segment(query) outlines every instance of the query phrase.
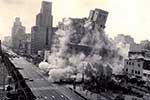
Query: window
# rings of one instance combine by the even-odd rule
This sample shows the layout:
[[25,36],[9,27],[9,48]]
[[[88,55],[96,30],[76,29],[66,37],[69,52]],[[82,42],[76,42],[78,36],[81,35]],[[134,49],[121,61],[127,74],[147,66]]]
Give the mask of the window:
[[78,48],[75,48],[75,51],[78,51]]
[[74,48],[70,47],[71,50]]
[[138,74],[140,74],[140,71],[138,71]]
[[131,65],[131,62],[129,62],[129,65]]
[[131,64],[134,66],[134,63]]
[[135,69],[135,74],[137,74],[137,71]]
[[138,67],[140,67],[140,64],[138,64]]
[[126,72],[128,72],[128,69],[126,69]]
[[128,61],[126,63],[128,66]]
[[134,72],[134,70],[132,70],[132,75]]
[[146,77],[148,75],[145,73],[142,75]]

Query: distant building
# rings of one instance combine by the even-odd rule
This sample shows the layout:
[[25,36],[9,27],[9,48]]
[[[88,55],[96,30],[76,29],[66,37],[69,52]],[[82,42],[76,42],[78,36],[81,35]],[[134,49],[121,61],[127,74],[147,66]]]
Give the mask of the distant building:
[[11,38],[11,36],[5,36],[4,39],[3,44],[7,47],[11,47],[12,43]]
[[28,33],[24,35],[26,36],[24,42],[23,40],[22,46],[20,52],[22,55],[27,55],[25,56],[31,55],[31,35],[32,34]]
[[62,22],[59,22],[58,25],[58,29],[64,30],[65,31],[73,29],[81,30],[80,29],[84,24],[86,20],[86,18],[63,18]]
[[101,9],[97,9],[97,7],[95,10],[91,10],[88,18],[89,20],[94,22],[100,26],[100,27],[105,28],[106,20],[107,22],[108,12]]
[[131,45],[135,43],[134,40],[130,35],[118,34],[114,39],[115,42],[118,43],[122,42],[124,44],[130,44]]
[[37,54],[38,52],[39,51],[43,51],[41,50],[48,49],[48,51],[51,47],[51,44],[53,32],[53,16],[51,15],[52,11],[52,2],[43,1],[41,7],[42,5],[40,12],[36,17],[36,25],[32,27],[31,32],[31,48],[32,54]]
[[23,24],[20,22],[20,18],[18,17],[16,17],[15,20],[14,24],[12,28],[11,36],[12,42],[12,48],[16,53],[18,51],[21,45],[25,38],[25,27],[21,25]]
[[133,43],[135,44],[131,44],[130,49],[131,52],[141,52],[142,50],[142,48],[140,44]]

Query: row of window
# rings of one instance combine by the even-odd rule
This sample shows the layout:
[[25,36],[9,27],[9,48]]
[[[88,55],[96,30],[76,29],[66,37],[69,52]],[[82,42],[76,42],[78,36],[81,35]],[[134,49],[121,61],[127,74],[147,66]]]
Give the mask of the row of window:
[[[140,75],[140,71],[135,70],[131,70],[131,71],[132,74],[136,74]],[[143,76],[148,77],[150,77],[150,74],[144,73],[143,72]],[[128,68],[124,71],[128,72],[129,71]]]
[[[132,74],[136,74],[140,75],[140,71],[134,70],[136,71],[132,70],[131,71]],[[127,67],[126,72],[128,72],[128,68]]]
[[[133,67],[135,63],[133,62],[126,62],[127,65],[132,65]],[[138,64],[136,65],[139,67],[142,65]]]
[[150,74],[144,73],[143,72],[143,76],[148,77],[150,77]]

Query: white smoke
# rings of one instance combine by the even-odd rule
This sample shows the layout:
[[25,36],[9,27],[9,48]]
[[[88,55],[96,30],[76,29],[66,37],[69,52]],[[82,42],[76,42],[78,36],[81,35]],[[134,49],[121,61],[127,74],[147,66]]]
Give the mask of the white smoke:
[[43,70],[44,72],[48,72],[50,68],[49,64],[48,63],[43,61],[43,63],[42,61],[39,65],[39,68]]
[[[111,73],[111,69],[119,71],[118,70],[120,67],[119,72],[123,65],[123,62],[124,54],[121,53],[122,49],[119,49],[106,35],[103,29],[102,28],[98,28],[100,27],[92,22],[88,21],[86,21],[83,25],[81,24],[80,24],[83,30],[80,30],[83,32],[84,29],[84,33],[80,34],[77,30],[75,26],[72,21],[69,21],[66,25],[71,27],[67,30],[66,31],[59,29],[58,30],[56,33],[57,38],[57,42],[55,44],[54,42],[54,49],[57,49],[54,51],[52,51],[48,58],[48,64],[40,64],[39,66],[41,69],[49,72],[49,79],[54,82],[54,81],[58,81],[71,78],[74,75],[76,75],[77,79],[80,80],[82,75],[81,74],[89,71],[93,72],[93,75],[97,75],[97,73],[103,73],[106,75],[112,74]],[[81,52],[76,53],[72,53],[68,52],[69,46],[68,48],[68,44],[72,42],[72,39],[76,39],[76,36],[80,36],[80,41],[75,45],[82,45],[87,46],[92,49],[91,50],[89,55],[85,55],[85,53],[81,51]],[[93,29],[93,25],[95,26]],[[56,44],[57,46],[57,48],[55,46]],[[87,77],[89,76],[87,75],[86,75]],[[77,22],[80,23],[82,22]]]

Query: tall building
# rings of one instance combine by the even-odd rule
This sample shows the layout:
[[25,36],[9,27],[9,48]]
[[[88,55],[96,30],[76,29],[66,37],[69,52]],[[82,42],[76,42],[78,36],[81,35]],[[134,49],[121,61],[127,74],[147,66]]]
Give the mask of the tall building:
[[12,40],[12,49],[17,52],[21,46],[22,42],[25,38],[25,28],[26,27],[22,26],[22,24],[19,17],[16,17],[15,20],[14,24],[12,28],[11,36]]
[[100,26],[100,27],[105,28],[106,20],[107,22],[108,12],[101,9],[97,9],[97,7],[95,10],[91,10],[88,18],[89,20],[94,22]]
[[22,44],[21,50],[20,51],[20,55],[24,56],[28,56],[31,55],[31,34],[30,33],[26,33],[25,35],[25,39]]
[[53,17],[51,13],[52,13],[52,2],[44,1],[43,0],[41,7],[40,13],[38,15],[37,13],[36,20],[36,25],[32,27],[31,32],[31,48],[32,54],[37,54],[39,50],[40,51],[44,49],[48,49],[48,51],[51,47],[51,41],[53,33]]

